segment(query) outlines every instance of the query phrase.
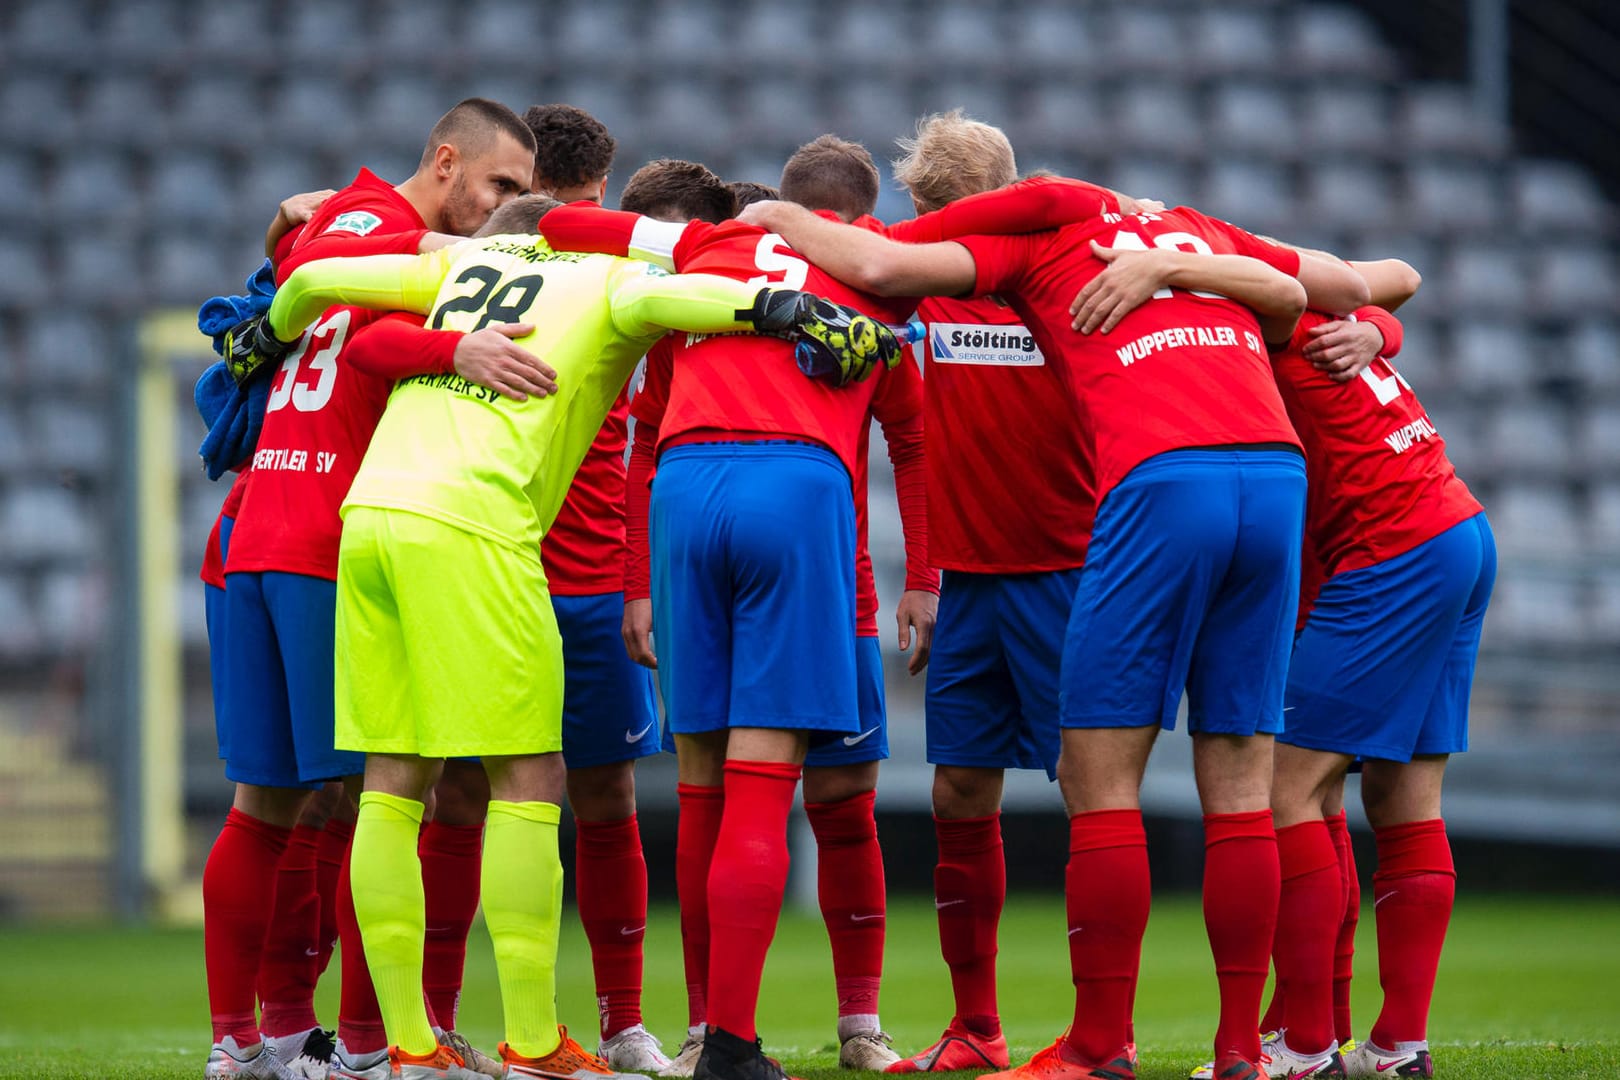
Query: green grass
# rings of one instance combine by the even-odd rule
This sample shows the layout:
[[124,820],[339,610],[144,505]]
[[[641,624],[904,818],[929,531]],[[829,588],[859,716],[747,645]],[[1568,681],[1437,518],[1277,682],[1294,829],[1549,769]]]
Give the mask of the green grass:
[[[1465,897],[1453,921],[1431,1019],[1437,1069],[1444,1080],[1620,1078],[1620,901]],[[199,1078],[208,1041],[201,936],[198,930],[0,928],[0,1078]],[[1214,980],[1196,900],[1176,898],[1157,901],[1148,933],[1137,1011],[1142,1080],[1178,1080],[1206,1054],[1216,1008]],[[834,999],[826,936],[815,918],[790,913],[777,936],[763,988],[760,1025],[769,1049],[806,1080],[835,1078]],[[1061,900],[1023,897],[1010,904],[1002,926],[1001,1009],[1015,1056],[1047,1044],[1068,1020],[1071,1002]],[[913,1052],[935,1038],[950,1010],[949,982],[939,956],[933,914],[926,900],[905,900],[892,908],[882,1018],[902,1052]],[[646,1021],[667,1043],[678,1042],[686,1019],[675,912],[656,910],[648,934]],[[492,1047],[499,1037],[499,1005],[487,935],[475,928],[460,1026],[477,1042]],[[591,1033],[595,1014],[587,947],[570,910],[565,927],[559,978],[561,1016],[578,1031]],[[1364,919],[1354,1003],[1358,1033],[1370,1024],[1379,1001],[1370,910]],[[335,1018],[336,979],[328,979],[320,997],[322,1017]]]

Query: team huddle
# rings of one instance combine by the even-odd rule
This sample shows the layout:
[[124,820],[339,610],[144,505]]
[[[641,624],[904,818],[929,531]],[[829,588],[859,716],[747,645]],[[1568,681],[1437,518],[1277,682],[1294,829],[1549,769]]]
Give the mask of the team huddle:
[[[265,237],[275,287],[220,338],[233,406],[212,419],[237,471],[203,564],[220,752],[237,794],[203,874],[213,1077],[581,1080],[635,1073],[723,1080],[781,1080],[754,1024],[762,973],[786,889],[788,814],[802,780],[835,976],[841,1066],[885,1072],[997,1071],[997,1080],[1135,1080],[1133,1005],[1151,893],[1139,787],[1157,733],[1185,720],[1205,819],[1204,911],[1221,997],[1211,1060],[1195,1077],[1433,1076],[1426,1022],[1456,878],[1439,803],[1447,755],[1466,750],[1469,687],[1496,564],[1489,527],[1411,388],[1391,364],[1418,275],[1400,261],[1350,262],[1067,177],[1019,175],[1002,132],[954,112],[923,118],[895,168],[919,216],[887,225],[874,218],[880,175],[864,147],[824,135],[793,154],[777,188],[726,182],[698,163],[661,158],[633,173],[615,211],[601,207],[615,143],[599,122],[570,105],[511,109],[469,98],[437,122],[414,176],[393,186],[364,169],[347,188],[289,197]],[[913,676],[927,670],[926,731],[938,849],[934,903],[956,1008],[937,1043],[902,1057],[878,1018],[887,901],[873,802],[887,743],[877,596],[867,544],[867,439],[877,419],[894,469],[907,572],[895,624]],[[1007,889],[999,810],[1005,769],[1040,769],[1059,783],[1071,826],[1065,892],[1075,1011],[1052,1045],[1014,1067],[998,1014],[996,932]],[[636,814],[634,761],[663,749],[678,758],[676,870],[690,1026],[672,1057],[641,1022],[642,948],[649,885]],[[600,1003],[595,1054],[559,1025],[554,998],[563,875],[557,832],[565,797],[578,827],[574,882]],[[1344,775],[1355,767],[1378,850],[1374,885],[1382,1011],[1357,1043],[1348,992],[1360,892],[1343,809]],[[506,1038],[491,1055],[455,1030],[467,935],[481,904],[495,952]],[[317,1022],[313,990],[334,949],[342,953],[336,1033]],[[899,325],[922,323],[921,367],[903,353]]]

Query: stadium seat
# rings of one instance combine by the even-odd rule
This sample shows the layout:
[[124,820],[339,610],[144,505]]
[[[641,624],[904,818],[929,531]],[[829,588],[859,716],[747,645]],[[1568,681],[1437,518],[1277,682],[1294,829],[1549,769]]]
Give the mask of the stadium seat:
[[948,0],[948,2],[929,4],[927,15],[913,31],[914,41],[908,51],[927,61],[924,69],[943,70],[949,74],[967,74],[983,71],[987,44],[1005,40],[1011,28],[1001,9],[996,6],[962,0]]
[[1535,159],[1528,159],[1515,164],[1512,175],[1514,212],[1521,226],[1544,231],[1584,234],[1610,223],[1615,215],[1589,172],[1569,162]]
[[1107,114],[1113,122],[1112,137],[1116,146],[1184,158],[1199,158],[1205,150],[1204,124],[1189,93],[1183,88],[1166,81],[1147,82],[1128,80],[1114,84],[1111,100],[1106,103]]
[[1108,161],[1108,166],[1098,182],[1132,196],[1157,199],[1170,205],[1189,204],[1195,200],[1197,192],[1190,170],[1181,164],[1144,156],[1119,156]]
[[1038,151],[1068,153],[1108,151],[1115,148],[1112,129],[1095,90],[1087,84],[1055,79],[1041,81],[1032,88],[1015,122],[1008,130],[1016,148],[1022,153],[1025,147]]
[[130,196],[140,188],[126,156],[110,150],[91,150],[66,157],[59,166],[52,182],[46,188],[46,204],[50,217],[57,220],[102,224],[122,218],[134,223],[142,220],[140,203]]
[[[785,72],[812,72],[817,69],[816,57],[808,50],[783,49],[783,43],[811,40],[817,31],[817,10],[805,5],[751,4],[740,10],[731,32],[741,57],[750,65],[767,66],[779,75]],[[774,80],[766,78],[753,87],[748,96],[768,88]]]
[[1515,556],[1566,557],[1578,554],[1583,546],[1582,530],[1577,509],[1571,496],[1559,485],[1515,483],[1504,485],[1489,504],[1492,526],[1503,552]]
[[1492,173],[1483,167],[1449,162],[1418,160],[1407,166],[1407,193],[1404,203],[1408,221],[1414,229],[1437,234],[1453,229],[1487,229],[1499,220],[1501,212]]
[[655,86],[648,95],[641,117],[651,138],[650,146],[654,156],[703,158],[710,151],[724,148],[731,138],[727,126],[715,123],[716,118],[728,116],[730,110],[729,97],[718,82],[695,77],[670,78]]
[[321,70],[344,59],[360,59],[366,56],[362,43],[368,42],[371,31],[368,22],[363,22],[361,5],[350,3],[333,3],[328,0],[286,0],[275,5],[271,28],[279,32],[288,55],[299,58],[302,71]]
[[[10,404],[0,404],[0,475],[22,476],[26,474],[29,457],[29,452],[18,409]],[[13,397],[18,389],[14,386],[7,386],[7,397]],[[8,377],[15,372],[8,362],[6,369]]]
[[1286,170],[1278,164],[1257,161],[1251,158],[1237,159],[1228,158],[1215,161],[1208,170],[1202,190],[1196,205],[1202,210],[1257,232],[1287,232],[1296,214],[1296,201]]
[[1506,134],[1480,116],[1472,100],[1461,86],[1450,84],[1422,84],[1409,87],[1402,97],[1397,111],[1399,136],[1410,151],[1419,153],[1446,152],[1465,154],[1496,154],[1506,145]]
[[323,176],[318,161],[306,154],[290,153],[277,156],[246,172],[236,193],[236,209],[232,212],[237,220],[266,228],[276,215],[281,201],[291,195],[321,188],[340,188],[354,178],[354,172],[340,174],[329,171]]
[[114,432],[110,429],[106,410],[95,404],[45,397],[34,401],[27,411],[27,434],[37,460],[88,474],[100,474],[110,469],[116,460]]
[[1016,127],[1023,113],[1010,94],[1005,81],[989,78],[954,77],[925,84],[919,93],[919,99],[928,112],[961,108],[966,115],[1003,128],[1016,148],[1023,146]]
[[571,65],[587,68],[597,65],[610,65],[616,69],[634,69],[641,65],[640,29],[646,20],[620,0],[593,0],[593,2],[559,6],[549,24],[557,56],[566,58]]
[[[504,0],[473,0],[469,3],[456,5],[453,20],[462,23],[462,65],[471,69],[488,64],[518,63],[533,66],[536,60],[545,60],[548,67],[567,61],[550,27],[543,31],[541,25],[545,9],[538,5],[512,4]],[[538,102],[524,101],[522,107]],[[507,101],[516,108],[516,101]]]
[[161,145],[167,141],[169,110],[158,94],[153,78],[134,75],[97,76],[89,81],[78,111],[78,121],[81,133],[92,145],[137,148]]
[[224,230],[232,221],[236,204],[232,194],[235,184],[222,162],[213,154],[197,151],[168,154],[154,163],[149,177],[147,201],[148,213],[154,219],[166,218],[184,223],[186,233],[205,236]]
[[16,148],[0,149],[0,221],[24,227],[37,223],[39,213],[40,161],[36,154]]
[[1576,443],[1573,457],[1589,475],[1599,475],[1620,479],[1620,404],[1608,403],[1598,404],[1592,403],[1580,408],[1574,428]]
[[1049,70],[1062,73],[1063,81],[1073,81],[1073,73],[1095,70],[1097,64],[1106,63],[1105,49],[1097,27],[1088,16],[1087,6],[1059,1],[1031,4],[1023,8],[1011,23],[1008,56],[1016,58],[1018,66],[1038,71]]
[[218,244],[204,237],[184,234],[162,236],[157,241],[154,252],[146,264],[152,295],[161,301],[192,308],[211,295],[238,291],[251,266],[228,265]]
[[1210,131],[1212,144],[1223,151],[1252,151],[1274,157],[1293,157],[1300,151],[1300,140],[1289,98],[1273,84],[1225,82],[1214,89],[1210,110]]
[[45,646],[53,651],[71,653],[81,652],[93,644],[96,632],[105,622],[104,613],[99,610],[105,601],[102,591],[96,587],[93,575],[77,569],[57,568],[41,575],[38,588],[38,627]]
[[20,364],[36,382],[76,389],[99,387],[121,372],[129,360],[124,352],[115,348],[105,322],[89,312],[70,307],[45,307],[32,310],[21,328]]
[[1620,354],[1620,327],[1613,322],[1590,318],[1577,323],[1563,346],[1569,369],[1585,388],[1609,392],[1620,390],[1620,364],[1615,363]]
[[44,270],[48,265],[46,246],[39,237],[8,230],[0,235],[0,266],[11,268],[34,268],[32,272],[8,272],[0,275],[0,306],[19,308],[26,308],[46,300],[50,293],[50,282]]
[[9,496],[0,506],[0,538],[4,538],[3,548],[14,558],[36,560],[79,560],[89,557],[94,547],[94,530],[86,511],[86,506],[62,488],[34,482],[13,487]]
[[1587,513],[1585,517],[1588,549],[1598,554],[1611,553],[1620,549],[1620,482],[1608,481],[1591,486],[1589,490]]
[[1212,75],[1251,73],[1269,75],[1275,71],[1277,58],[1274,44],[1278,37],[1278,29],[1271,13],[1259,7],[1223,6],[1203,6],[1191,14],[1190,39],[1197,44],[1190,59],[1198,73]]
[[862,65],[882,64],[886,70],[904,73],[913,70],[926,70],[930,65],[927,59],[912,55],[913,50],[906,46],[914,31],[903,11],[890,4],[859,4],[846,9],[840,21],[839,50],[846,62]]
[[179,57],[183,51],[184,37],[180,29],[183,21],[177,0],[122,0],[109,6],[96,24],[99,46],[112,56],[139,56],[149,65],[163,65]]
[[1476,244],[1464,242],[1457,245],[1441,268],[1441,273],[1430,279],[1428,287],[1439,286],[1438,292],[1460,313],[1479,312],[1514,313],[1526,309],[1530,303],[1531,284],[1514,247],[1489,243]]
[[366,130],[368,138],[419,150],[436,121],[464,95],[443,87],[437,81],[418,72],[383,75],[373,83],[358,112],[357,123]]
[[304,70],[285,74],[272,84],[266,96],[268,109],[262,120],[267,136],[292,149],[316,150],[331,149],[348,145],[367,134],[353,89],[342,80],[319,74],[318,66],[314,71]]
[[1343,80],[1316,82],[1305,96],[1300,126],[1301,143],[1312,152],[1340,155],[1347,153],[1385,158],[1398,157],[1400,145],[1390,137],[1386,95],[1378,86]]
[[[23,4],[17,12],[6,41],[8,59],[29,59],[62,72],[81,70],[95,66],[97,62],[96,51],[84,48],[84,42],[95,39],[89,4],[82,0],[62,0],[62,2]],[[8,124],[23,119],[14,113],[6,112]]]
[[1600,574],[1586,587],[1587,609],[1587,644],[1611,649],[1620,644],[1620,575],[1609,572]]
[[[447,51],[460,45],[462,33],[468,24],[463,14],[449,5],[420,1],[415,3],[385,4],[375,11],[367,24],[368,34],[372,37],[371,46],[392,65],[412,65],[442,59]],[[517,5],[508,5],[503,13],[508,19]],[[513,28],[508,24],[504,29],[510,34]]]
[[[819,98],[815,83],[809,76],[789,70],[771,79],[762,80],[735,102],[729,114],[741,129],[741,141],[751,145],[757,141],[778,141],[781,136],[781,117],[785,114],[806,115],[805,131],[840,131]],[[871,147],[875,154],[882,154],[884,147]],[[739,146],[732,149],[743,150],[747,147]]]
[[1521,324],[1491,320],[1468,320],[1455,327],[1452,352],[1456,388],[1461,392],[1475,397],[1490,396],[1506,391],[1522,391],[1529,386],[1534,375],[1535,354],[1527,331]]
[[1547,314],[1586,315],[1620,310],[1620,279],[1617,275],[1611,250],[1590,243],[1580,246],[1560,245],[1544,249],[1534,257],[1531,278],[1535,288],[1534,300],[1538,311]]
[[1491,457],[1489,465],[1495,475],[1555,479],[1566,472],[1571,461],[1572,427],[1569,412],[1562,407],[1544,402],[1510,402],[1498,406],[1481,442],[1489,450]]
[[897,78],[874,76],[863,80],[842,80],[829,88],[828,103],[832,129],[841,135],[880,150],[892,147],[895,139],[913,132],[918,116],[929,109],[914,107],[909,84]]
[[1569,577],[1543,573],[1532,576],[1521,566],[1508,560],[1505,574],[1499,573],[1486,620],[1487,640],[1526,647],[1580,644],[1585,640],[1585,619],[1582,612],[1580,583]]
[[263,41],[271,39],[272,29],[270,16],[271,6],[281,7],[277,0],[233,0],[228,4],[190,4],[182,22],[187,44],[194,64],[204,64],[229,50],[239,48],[243,41]]
[[[222,132],[240,131],[262,123],[263,105],[256,80],[236,75],[224,75],[203,71],[194,74],[175,89],[170,117],[170,140],[186,145],[220,148]],[[255,160],[255,168],[268,163]]]
[[1344,5],[1313,3],[1293,6],[1289,40],[1275,52],[1286,63],[1290,63],[1302,74],[1318,77],[1325,75],[1352,75],[1376,78],[1388,73],[1390,63],[1387,54],[1367,16]]
[[70,97],[65,79],[12,71],[5,74],[0,89],[0,114],[6,117],[7,145],[57,149],[72,143],[77,136],[77,119],[70,104]]
[[[1313,219],[1322,221],[1335,220],[1346,226],[1373,226],[1389,223],[1393,204],[1389,171],[1373,162],[1357,159],[1353,160],[1313,162],[1304,172],[1303,210]],[[1364,254],[1373,255],[1370,249]]]
[[1149,72],[1180,73],[1185,70],[1190,51],[1183,37],[1182,21],[1145,5],[1121,5],[1107,8],[1093,16],[1103,43],[1098,59],[1117,70],[1138,75]]

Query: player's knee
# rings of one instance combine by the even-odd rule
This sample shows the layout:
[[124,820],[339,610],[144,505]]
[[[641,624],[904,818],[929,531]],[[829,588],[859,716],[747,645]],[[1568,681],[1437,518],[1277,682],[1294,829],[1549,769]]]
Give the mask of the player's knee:
[[571,809],[576,818],[587,821],[620,821],[636,813],[634,773],[634,761],[625,761],[606,765],[569,769],[567,775],[567,791]]
[[803,795],[805,803],[827,803],[840,802],[875,790],[878,774],[878,762],[805,768],[803,776]]
[[488,776],[480,764],[472,762],[447,762],[444,771],[434,789],[434,820],[453,826],[469,826],[481,824],[486,816],[490,793]]
[[1003,782],[1003,770],[942,765],[935,768],[933,788],[933,809],[937,817],[948,819],[987,817],[999,812]]

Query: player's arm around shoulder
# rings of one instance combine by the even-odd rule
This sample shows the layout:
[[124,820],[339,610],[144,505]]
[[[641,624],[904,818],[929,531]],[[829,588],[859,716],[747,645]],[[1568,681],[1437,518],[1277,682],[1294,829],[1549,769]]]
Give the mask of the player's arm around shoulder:
[[881,296],[963,295],[974,288],[976,277],[974,259],[967,249],[956,243],[902,244],[867,229],[828,220],[802,207],[787,202],[763,201],[747,206],[738,219],[782,236],[799,254],[826,273],[859,290]]
[[378,310],[396,310],[427,314],[451,263],[451,254],[461,249],[457,246],[421,255],[378,255],[314,260],[297,267],[279,288],[266,319],[278,339],[291,342],[328,307],[349,304]]

